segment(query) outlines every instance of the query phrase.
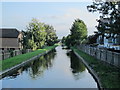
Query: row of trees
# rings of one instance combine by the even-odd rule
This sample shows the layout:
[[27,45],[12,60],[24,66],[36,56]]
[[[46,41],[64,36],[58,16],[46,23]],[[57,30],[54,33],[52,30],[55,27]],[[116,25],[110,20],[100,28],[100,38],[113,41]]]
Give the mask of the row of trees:
[[83,43],[86,41],[87,35],[87,29],[85,24],[82,20],[78,19],[76,19],[73,23],[71,28],[70,29],[70,33],[67,37],[63,37],[62,39],[62,43],[65,43],[68,47]]
[[100,19],[96,21],[98,21],[98,25],[96,27],[98,31],[98,33],[96,33],[95,38],[98,34],[98,36],[101,35],[102,35],[103,39],[104,37],[109,38],[111,37],[114,38],[119,35],[120,35],[120,1],[116,0],[117,1],[112,1],[108,2],[107,0],[102,1],[104,0],[102,0],[98,2],[96,1],[94,1],[92,5],[87,6],[88,11],[91,12],[99,12],[100,14]]
[[23,40],[22,42],[24,49],[30,49],[34,50],[44,47],[45,45],[49,46],[53,45],[58,41],[58,37],[57,37],[55,29],[54,30],[53,26],[48,25],[44,23],[39,22],[37,19],[32,19],[32,20],[27,27],[27,30],[26,31],[22,31],[23,35]]

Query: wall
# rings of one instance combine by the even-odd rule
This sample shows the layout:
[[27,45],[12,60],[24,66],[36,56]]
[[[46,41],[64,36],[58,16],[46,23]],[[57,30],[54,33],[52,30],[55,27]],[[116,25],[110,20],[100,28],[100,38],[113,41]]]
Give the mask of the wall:
[[1,48],[19,48],[18,39],[19,38],[0,38],[0,42],[1,41],[3,42],[1,43],[0,44],[1,44],[0,47]]
[[0,60],[4,60],[9,58],[12,57],[22,54],[30,52],[32,52],[32,50],[30,49],[25,49],[27,50],[22,51],[24,50],[15,50],[11,52],[7,51],[9,50],[0,51]]
[[88,45],[81,45],[77,46],[77,48],[90,55],[98,59],[99,60],[101,60],[108,63],[118,67],[120,67],[120,53],[118,53],[106,50],[107,49],[100,49],[95,47],[91,47]]
[[19,39],[18,43],[19,41],[19,48],[22,49],[23,49],[22,43],[21,42],[23,37],[21,31],[18,36],[18,41]]

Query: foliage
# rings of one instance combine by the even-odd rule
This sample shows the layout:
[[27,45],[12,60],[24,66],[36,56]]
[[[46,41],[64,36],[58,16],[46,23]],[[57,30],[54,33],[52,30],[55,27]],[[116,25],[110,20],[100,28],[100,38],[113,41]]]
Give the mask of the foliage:
[[72,45],[79,44],[83,42],[83,40],[87,38],[87,29],[85,24],[82,20],[78,19],[76,19],[73,23],[73,24],[70,30],[71,32],[71,36],[72,42],[71,43]]
[[64,35],[61,41],[61,43],[65,43],[66,37]]
[[56,32],[53,27],[54,26],[47,25],[43,25],[45,26],[45,30],[47,34],[46,37],[46,42],[48,46],[54,45],[58,40],[57,41],[58,38],[55,32]]
[[26,31],[22,31],[23,35],[23,38],[22,43],[24,48],[27,49],[31,49],[35,50],[43,47],[46,45],[50,45],[48,46],[53,45],[56,43],[57,39],[57,37],[55,31],[53,27],[40,22],[36,19],[32,19],[32,20],[27,27],[27,30]]
[[65,40],[65,45],[69,47],[70,47],[71,43],[71,39],[72,41],[71,36],[72,35],[68,35]]
[[99,35],[97,32],[95,35],[92,35],[88,36],[87,40],[87,44],[92,44],[96,43],[97,39]]
[[120,9],[119,11],[120,7],[120,1],[116,1],[115,3],[115,1],[107,2],[108,1],[102,2],[103,1],[99,2],[94,1],[92,5],[87,6],[88,11],[91,12],[97,12],[97,10],[100,14],[100,20],[99,18],[98,23],[99,23],[97,27],[99,34],[100,32],[103,36],[104,33],[108,33],[109,35],[105,37],[112,37],[116,34],[120,34],[120,29],[119,31],[120,27]]
[[[81,44],[81,43],[85,42],[85,40],[87,37],[87,29],[85,24],[82,20],[78,19],[76,19],[73,23],[71,29],[70,28],[71,33],[65,38],[63,37],[62,41],[64,42],[65,41],[65,43],[69,48],[69,46],[73,46],[77,44]],[[65,39],[65,40],[64,40],[64,39]]]

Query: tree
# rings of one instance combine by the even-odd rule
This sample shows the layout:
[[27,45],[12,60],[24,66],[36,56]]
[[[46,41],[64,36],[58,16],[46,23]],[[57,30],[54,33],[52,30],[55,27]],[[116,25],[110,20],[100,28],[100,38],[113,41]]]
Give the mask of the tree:
[[76,19],[73,23],[73,24],[70,30],[71,31],[71,35],[70,35],[72,40],[71,43],[72,46],[76,44],[81,44],[84,40],[85,39],[87,38],[87,29],[85,24],[82,20],[78,19]]
[[54,45],[57,41],[58,38],[55,32],[56,32],[53,27],[54,26],[46,25],[45,23],[44,27],[45,25],[45,30],[47,34],[46,37],[46,44],[49,46]]
[[44,46],[45,45],[46,37],[45,39],[46,35],[45,28],[43,23],[40,22],[36,19],[32,19],[32,20],[27,27],[26,33],[25,31],[21,31],[23,32],[23,45],[25,49],[31,49],[35,50]]
[[89,35],[87,39],[87,43],[89,44],[93,44],[97,43],[97,39],[99,35],[99,33],[97,32],[93,32],[96,34],[92,35]]
[[64,35],[61,41],[64,45],[65,43],[66,37]]
[[97,27],[99,33],[101,33],[101,34],[104,38],[105,33],[109,34],[106,36],[107,38],[112,37],[117,34],[117,35],[120,34],[120,29],[119,31],[120,27],[120,1],[115,0],[117,1],[115,1],[107,2],[107,0],[103,2],[102,0],[99,2],[94,1],[92,5],[87,6],[88,11],[91,12],[97,12],[97,10],[100,14],[100,19],[98,21],[99,23]]
[[35,50],[43,47],[46,45],[54,45],[57,41],[57,36],[53,27],[53,26],[48,25],[44,23],[39,22],[38,20],[33,18],[32,20],[27,27],[27,30],[26,31],[22,31],[23,35],[23,40],[22,41],[24,49],[31,49]]
[[80,19],[76,19],[73,23],[71,28],[70,31],[71,31],[69,35],[67,37],[63,37],[62,40],[62,42],[66,42],[65,43],[68,47],[73,46],[79,44],[81,44],[85,42],[87,38],[87,29],[85,23],[81,20]]
[[71,46],[71,40],[72,42],[71,35],[68,35],[65,40],[65,45],[69,47]]

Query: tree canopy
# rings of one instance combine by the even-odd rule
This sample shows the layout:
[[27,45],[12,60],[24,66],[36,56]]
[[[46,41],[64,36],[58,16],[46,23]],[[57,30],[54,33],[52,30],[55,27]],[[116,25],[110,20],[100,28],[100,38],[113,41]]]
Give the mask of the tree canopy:
[[39,22],[37,19],[32,19],[32,20],[27,27],[26,31],[22,31],[23,35],[23,46],[26,50],[27,47],[27,49],[31,49],[35,50],[39,48],[41,48],[46,45],[51,45],[55,44],[57,40],[57,36],[53,27],[53,26],[48,25],[44,23]]
[[104,3],[102,0],[99,2],[94,1],[92,5],[87,6],[88,11],[91,12],[99,12],[100,14],[100,20],[99,18],[98,23],[99,23],[97,27],[99,33],[103,34],[108,33],[110,38],[111,35],[115,36],[113,35],[118,34],[120,34],[120,1],[115,1],[117,2],[113,1],[109,2],[108,1],[104,1]]
[[57,37],[55,32],[56,32],[53,27],[54,26],[47,25],[43,25],[45,26],[45,30],[47,34],[46,37],[46,44],[49,46],[54,45],[54,43],[56,43],[58,38],[59,37]]
[[87,29],[85,24],[82,20],[78,19],[76,19],[73,23],[71,29],[70,28],[71,33],[71,37],[72,41],[71,43],[72,45],[77,44],[79,44],[83,42],[87,37]]
[[70,45],[74,46],[74,45],[83,43],[87,37],[87,29],[85,24],[82,20],[78,19],[76,19],[73,23],[70,29],[70,33],[66,38],[64,36],[62,40],[64,41],[65,38],[65,41],[65,42],[67,46],[71,46]]

